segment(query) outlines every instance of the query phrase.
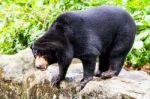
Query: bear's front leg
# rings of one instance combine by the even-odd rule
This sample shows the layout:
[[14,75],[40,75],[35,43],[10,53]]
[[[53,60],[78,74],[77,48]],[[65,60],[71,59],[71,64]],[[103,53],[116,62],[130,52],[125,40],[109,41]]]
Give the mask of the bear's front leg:
[[93,79],[94,73],[96,62],[96,56],[92,55],[87,55],[89,56],[85,56],[81,58],[81,59],[83,66],[83,70],[84,74],[83,72],[83,78],[80,83],[80,84],[76,89],[76,91],[81,91],[87,83]]
[[56,75],[52,77],[52,81],[51,81],[53,86],[57,86],[58,87],[61,81],[64,80],[68,69],[69,65],[59,65],[59,74]]
[[58,57],[59,72],[57,75],[53,76],[51,83],[52,81],[52,85],[54,85],[58,87],[61,81],[64,80],[69,66],[70,65],[73,58],[73,55],[68,52],[69,53],[61,52],[63,53],[59,53],[57,57]]

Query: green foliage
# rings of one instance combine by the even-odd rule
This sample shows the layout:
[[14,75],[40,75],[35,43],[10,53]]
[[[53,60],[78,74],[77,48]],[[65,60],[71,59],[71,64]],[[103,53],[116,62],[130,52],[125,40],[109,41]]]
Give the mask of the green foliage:
[[136,22],[137,28],[137,34],[135,40],[135,42],[133,46],[132,50],[128,56],[126,62],[128,65],[137,66],[142,66],[147,63],[150,63],[150,1],[148,0],[128,0],[128,1],[125,6],[126,9],[131,13],[134,18]]
[[136,22],[137,28],[137,33],[135,42],[133,48],[127,58],[126,63],[129,65],[137,66],[141,66],[145,64],[150,62],[150,1],[148,0],[0,0],[0,49],[0,53],[7,54],[12,54],[17,52],[29,46],[33,40],[40,36],[43,33],[47,30],[50,25],[59,14],[65,11],[79,10],[102,5],[112,5],[121,7],[127,10],[134,18]]

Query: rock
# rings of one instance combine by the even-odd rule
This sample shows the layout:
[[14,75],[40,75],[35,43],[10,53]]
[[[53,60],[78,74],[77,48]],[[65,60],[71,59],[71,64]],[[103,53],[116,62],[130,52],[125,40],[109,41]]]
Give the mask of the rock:
[[94,80],[89,82],[82,91],[78,92],[74,91],[77,85],[80,81],[82,77],[83,73],[82,65],[78,60],[74,60],[74,61],[69,68],[66,78],[66,80],[61,83],[60,88],[57,88],[53,86],[51,86],[51,80],[52,76],[58,73],[58,66],[54,65],[53,66],[49,66],[47,70],[45,71],[41,71],[34,68],[34,58],[30,49],[28,48],[14,55],[0,55],[0,99],[58,99],[56,98],[65,99],[70,99],[74,98],[85,99],[135,99],[149,99],[150,97],[150,77],[146,72],[140,71],[127,71],[123,69],[118,77],[114,77],[110,79],[104,80],[95,77]]

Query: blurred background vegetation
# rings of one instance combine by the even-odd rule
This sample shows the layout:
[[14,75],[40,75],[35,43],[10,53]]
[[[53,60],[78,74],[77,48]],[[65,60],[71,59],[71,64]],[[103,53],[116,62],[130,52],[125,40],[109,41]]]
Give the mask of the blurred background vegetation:
[[13,54],[19,51],[28,47],[31,43],[34,40],[47,30],[48,28],[56,17],[61,13],[65,11],[79,10],[93,7],[103,5],[111,5],[120,7],[126,10],[132,15],[136,22],[137,28],[137,33],[134,45],[126,60],[126,64],[132,66],[137,67],[142,66],[145,64],[149,64],[150,62],[150,0],[0,0],[0,53],[3,54]]

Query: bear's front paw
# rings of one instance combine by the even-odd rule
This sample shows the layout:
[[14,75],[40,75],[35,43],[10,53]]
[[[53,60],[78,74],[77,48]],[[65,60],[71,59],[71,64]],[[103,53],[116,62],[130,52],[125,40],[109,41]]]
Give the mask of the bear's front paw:
[[58,87],[60,83],[61,79],[60,80],[60,75],[58,74],[53,76],[51,81],[52,85],[53,86],[57,86]]
[[80,83],[81,84],[77,86],[76,89],[77,92],[81,91],[85,86],[87,83],[93,79],[93,77],[86,77],[88,78],[83,78]]

